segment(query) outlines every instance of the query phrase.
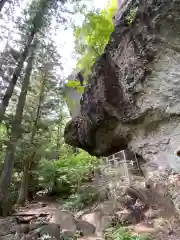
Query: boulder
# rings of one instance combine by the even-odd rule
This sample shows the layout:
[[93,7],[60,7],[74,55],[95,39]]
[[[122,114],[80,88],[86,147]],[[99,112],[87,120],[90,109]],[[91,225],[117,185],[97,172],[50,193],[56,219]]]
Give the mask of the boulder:
[[29,224],[22,224],[18,226],[17,229],[18,234],[19,233],[23,233],[27,234],[28,233],[30,229],[29,228]]
[[40,219],[36,220],[32,220],[29,224],[29,230],[32,231],[35,229],[39,228],[44,225],[48,224],[48,221],[46,220],[43,221]]
[[66,126],[64,134],[65,142],[73,146],[81,148],[87,151],[92,155],[101,156],[107,156],[118,151],[130,148],[147,160],[153,154],[157,155],[165,151],[174,152],[180,145],[180,103],[179,93],[180,91],[179,79],[180,71],[179,65],[180,51],[179,43],[180,39],[179,33],[180,27],[179,23],[180,7],[179,1],[144,0],[140,1],[128,0],[123,8],[118,11],[118,21],[103,54],[98,58],[93,68],[86,87],[80,101],[81,107],[80,114],[70,120]]
[[42,236],[46,234],[48,234],[53,237],[57,240],[58,240],[62,239],[60,237],[60,228],[59,224],[51,223],[50,223],[36,230],[39,231],[41,237]]
[[98,222],[100,222],[102,215],[100,212],[96,211],[94,212],[85,214],[81,216],[81,219],[95,226],[97,226]]
[[[111,225],[113,218],[113,214],[112,211],[97,211],[96,209],[96,211],[91,213],[85,214],[81,217],[81,219],[88,222],[94,226],[95,228],[95,234],[100,237],[103,236],[105,229],[106,229]],[[112,215],[109,215],[109,212],[112,214]]]
[[58,210],[57,208],[57,210],[52,216],[50,220],[50,223],[54,223],[60,225],[62,230],[67,230],[75,233],[77,229],[76,228],[75,219],[73,215],[67,211]]
[[96,229],[94,225],[86,221],[82,220],[76,220],[76,226],[77,230],[81,232],[83,236],[89,236],[95,233],[95,229]]
[[8,218],[3,219],[5,218],[0,219],[0,240],[2,235],[3,236],[10,234],[15,234],[18,226],[16,221],[15,218],[11,217],[6,217]]

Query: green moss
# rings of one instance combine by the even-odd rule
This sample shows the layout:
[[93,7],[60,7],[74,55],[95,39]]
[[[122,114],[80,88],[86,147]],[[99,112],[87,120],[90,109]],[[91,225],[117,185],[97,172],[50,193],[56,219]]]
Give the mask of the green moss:
[[128,24],[132,24],[134,22],[138,8],[139,7],[135,7],[131,9],[129,14],[126,18],[126,19],[128,22]]

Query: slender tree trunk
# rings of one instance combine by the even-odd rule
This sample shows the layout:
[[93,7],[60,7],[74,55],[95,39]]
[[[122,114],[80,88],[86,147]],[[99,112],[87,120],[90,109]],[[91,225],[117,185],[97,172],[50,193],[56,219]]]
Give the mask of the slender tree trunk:
[[60,120],[58,124],[57,136],[56,149],[56,151],[59,151],[60,147],[60,140],[61,126],[60,127],[61,123]]
[[[12,175],[12,171],[14,162],[16,146],[19,138],[20,136],[20,131],[23,113],[26,98],[32,70],[32,67],[34,55],[34,50],[35,46],[32,46],[31,54],[30,54],[28,63],[23,83],[22,84],[21,92],[19,97],[18,102],[16,109],[16,112],[13,124],[12,125],[12,130],[11,134],[7,148],[4,163],[4,167],[1,175],[0,182],[0,194],[1,192],[0,199],[0,208],[3,209],[2,213],[3,215],[7,215],[9,210],[8,207],[8,199],[9,191]],[[6,206],[6,208],[3,207]]]
[[24,165],[23,172],[24,173],[21,181],[21,186],[19,194],[18,201],[17,203],[22,206],[24,205],[27,199],[28,195],[28,175],[29,177],[28,172],[29,167],[28,165],[28,161],[25,161]]
[[[24,180],[26,184],[25,184],[22,182],[21,187],[27,189],[21,189],[20,194],[21,194],[21,199],[19,195],[18,204],[24,205],[25,201],[29,198],[27,197],[31,196],[31,198],[34,192],[34,178],[31,173],[30,175],[30,171],[31,169],[32,171],[37,164],[33,161],[35,161],[35,157],[36,153],[34,150],[33,152],[30,156],[25,159],[23,175],[22,180],[23,182]],[[41,105],[44,97],[44,93],[45,81],[46,77],[43,77],[42,83],[41,86],[39,100],[37,109],[36,118],[34,122],[33,131],[32,130],[31,140],[30,140],[32,147],[34,144],[34,139],[36,134],[38,122],[39,122],[41,111]],[[24,193],[24,197],[21,193],[21,192]],[[29,186],[31,185],[32,187]]]
[[16,138],[14,135],[16,134],[12,134],[11,139],[10,137],[9,143],[6,150],[6,154],[5,156],[3,170],[1,174],[0,183],[0,215],[5,216],[6,216],[8,212],[11,212],[11,203],[9,203],[8,198],[10,184],[11,182],[13,165],[13,161],[10,161],[10,159],[14,159],[14,153],[16,146]]
[[0,0],[0,12],[1,12],[5,4],[8,0]]
[[29,49],[33,40],[35,33],[36,32],[32,32],[28,39],[28,41],[26,47],[25,47],[23,52],[20,57],[20,59],[16,68],[15,69],[14,73],[11,80],[10,81],[5,93],[4,97],[3,97],[1,102],[0,105],[0,123],[3,119],[5,114],[6,109],[8,106],[10,99],[11,98],[16,84],[19,77],[25,61],[28,55]]
[[57,133],[56,148],[57,153],[60,149],[60,145],[61,133],[62,117],[62,113],[61,104],[60,105],[61,101],[60,100],[58,105],[59,107],[59,117],[58,128]]
[[[27,94],[28,86],[29,86],[30,78],[32,71],[33,62],[34,58],[34,52],[36,44],[35,45],[32,51],[30,56],[29,57],[27,66],[26,71],[25,77],[23,83],[21,92],[20,97],[19,99],[21,104],[24,103],[25,103],[25,99]],[[28,175],[27,173],[29,168],[28,164],[28,160],[26,164],[26,161],[24,165],[24,169],[23,171],[27,174],[24,174],[21,182],[21,186],[19,194],[18,203],[19,204],[23,205],[25,202],[27,198],[27,192],[28,184],[27,186],[28,180]],[[19,108],[20,111],[23,111],[21,110],[23,109]]]

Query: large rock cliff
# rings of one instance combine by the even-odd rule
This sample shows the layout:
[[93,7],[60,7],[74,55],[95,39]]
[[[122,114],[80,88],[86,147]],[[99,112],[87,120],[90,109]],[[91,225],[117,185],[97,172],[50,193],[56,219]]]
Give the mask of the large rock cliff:
[[179,0],[173,1],[168,0],[164,1],[160,0],[128,0],[122,9],[118,13],[118,20],[110,41],[106,48],[104,53],[97,61],[93,68],[92,74],[89,79],[89,83],[85,90],[80,102],[81,106],[81,114],[70,121],[65,128],[65,141],[69,144],[84,149],[93,155],[102,156],[106,156],[110,154],[123,149],[130,148],[143,156],[147,159],[149,154],[157,154],[163,151],[173,151],[180,145],[180,4]]

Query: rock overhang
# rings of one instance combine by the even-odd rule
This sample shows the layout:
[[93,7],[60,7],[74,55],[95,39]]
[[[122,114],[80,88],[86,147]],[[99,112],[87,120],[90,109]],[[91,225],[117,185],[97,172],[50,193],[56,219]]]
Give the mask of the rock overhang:
[[[135,136],[142,134],[144,138],[147,134],[146,128],[150,125],[158,126],[158,122],[168,118],[171,114],[166,111],[166,104],[159,105],[152,101],[149,104],[150,99],[148,90],[153,91],[149,85],[153,85],[149,76],[159,71],[155,66],[165,48],[177,52],[178,50],[175,42],[169,41],[169,37],[165,30],[165,27],[175,26],[179,23],[178,14],[180,11],[180,3],[177,1],[159,1],[151,0],[147,1],[143,0],[138,2],[132,0],[127,2],[126,8],[122,13],[119,21],[112,34],[111,39],[105,50],[103,55],[99,57],[93,68],[92,73],[89,79],[89,84],[85,88],[81,102],[81,114],[69,122],[65,129],[65,141],[70,145],[81,148],[96,156],[106,156],[113,153],[130,147],[139,150],[135,143]],[[135,13],[132,23],[127,22],[131,13],[133,9]]]

